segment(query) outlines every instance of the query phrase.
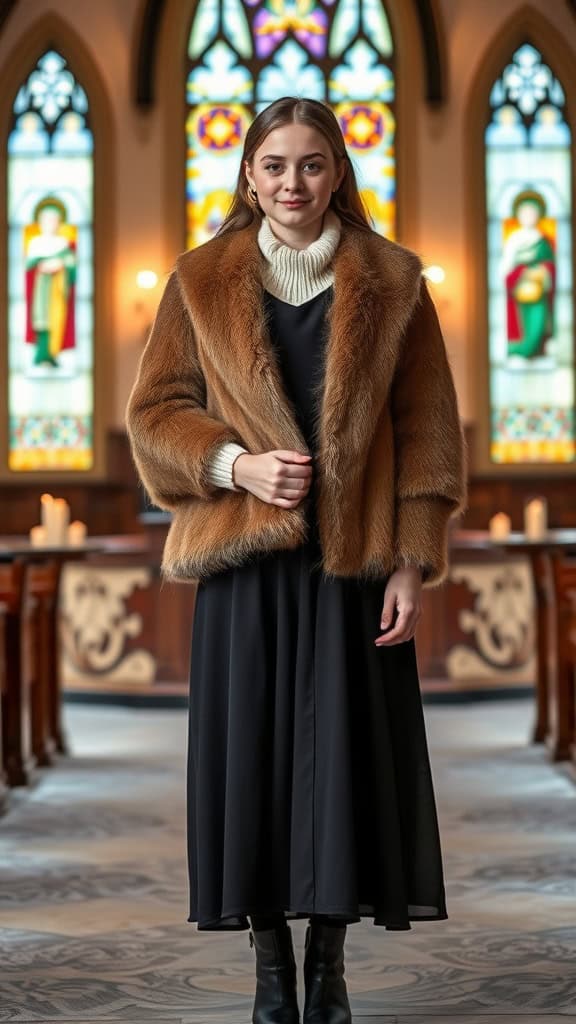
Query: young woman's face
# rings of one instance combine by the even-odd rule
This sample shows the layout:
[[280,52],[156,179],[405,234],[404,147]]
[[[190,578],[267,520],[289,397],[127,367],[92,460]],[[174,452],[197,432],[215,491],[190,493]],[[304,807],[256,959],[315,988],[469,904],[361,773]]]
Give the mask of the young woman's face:
[[255,153],[251,165],[246,163],[245,170],[250,186],[256,190],[260,207],[268,217],[286,229],[293,230],[304,229],[322,217],[330,202],[332,193],[341,182],[344,172],[344,163],[337,167],[329,142],[321,132],[311,126],[295,123],[291,123],[275,129],[269,133]]

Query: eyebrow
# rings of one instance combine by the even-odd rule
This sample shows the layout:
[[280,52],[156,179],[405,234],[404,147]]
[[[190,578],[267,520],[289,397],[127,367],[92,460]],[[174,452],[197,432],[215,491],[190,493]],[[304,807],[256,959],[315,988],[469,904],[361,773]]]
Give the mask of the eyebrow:
[[[318,152],[308,154],[304,155],[301,159],[309,159],[313,157],[321,157],[326,160],[325,154]],[[269,154],[262,157],[260,162],[269,159],[283,160],[286,157],[270,154]]]

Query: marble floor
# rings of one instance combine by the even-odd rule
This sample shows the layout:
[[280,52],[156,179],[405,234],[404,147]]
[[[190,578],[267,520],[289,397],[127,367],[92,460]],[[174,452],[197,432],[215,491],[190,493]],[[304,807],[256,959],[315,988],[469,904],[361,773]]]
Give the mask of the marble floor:
[[[187,887],[184,854],[184,779],[185,713],[71,705],[65,712],[73,756],[45,774],[33,791],[16,793],[9,814],[0,820],[0,1021],[159,1024],[249,1024],[254,990],[254,955],[246,933],[200,933],[186,921]],[[529,700],[454,706],[427,706],[426,713],[445,855],[449,921],[416,923],[410,932],[387,932],[365,920],[349,928],[346,946],[346,974],[355,1023],[472,1024],[576,1022],[576,782],[570,770],[549,765],[542,750],[526,744],[532,714]],[[291,924],[301,970],[305,920]]]

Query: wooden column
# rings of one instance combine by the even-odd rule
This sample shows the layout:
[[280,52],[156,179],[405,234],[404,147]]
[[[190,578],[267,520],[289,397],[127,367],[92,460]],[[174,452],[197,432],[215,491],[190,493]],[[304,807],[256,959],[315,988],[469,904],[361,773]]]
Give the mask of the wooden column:
[[7,684],[6,673],[6,669],[4,657],[5,633],[5,605],[0,601],[0,815],[6,811],[8,804],[8,796],[9,794],[6,774],[4,768],[3,744],[2,739],[2,706]]
[[553,761],[567,761],[573,756],[576,744],[575,668],[576,664],[576,560],[564,558],[562,553],[556,553],[551,560],[554,589],[554,613],[551,618],[554,670],[549,681],[549,718],[546,742]]
[[4,684],[2,695],[2,748],[4,770],[9,786],[27,785],[31,780],[33,764],[30,737],[30,696],[23,669],[23,655],[22,634],[24,590],[24,566],[19,559],[6,563],[0,563],[0,603],[3,609],[2,653]]
[[549,732],[550,724],[550,689],[549,680],[554,670],[551,660],[550,645],[554,619],[554,601],[552,572],[550,555],[545,551],[534,551],[529,553],[536,601],[536,635],[537,657],[536,696],[536,715],[533,733],[533,743],[545,743]]
[[60,695],[58,681],[58,645],[56,615],[60,567],[59,560],[51,559],[40,562],[32,561],[27,564],[25,573],[26,647],[28,654],[26,669],[30,680],[31,700],[31,736],[32,750],[38,765],[44,767],[53,764],[55,753],[63,748],[60,720]]

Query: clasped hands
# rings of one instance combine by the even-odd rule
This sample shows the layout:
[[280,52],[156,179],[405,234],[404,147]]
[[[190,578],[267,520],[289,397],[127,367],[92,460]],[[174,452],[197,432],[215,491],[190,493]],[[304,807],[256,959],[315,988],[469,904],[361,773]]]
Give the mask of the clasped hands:
[[[274,450],[260,454],[243,453],[236,458],[233,465],[233,480],[236,485],[249,491],[261,500],[287,508],[296,508],[307,495],[311,486],[312,474],[311,456],[289,450]],[[416,567],[399,568],[391,574],[386,583],[380,626],[382,633],[373,641],[377,647],[388,646],[408,641],[413,637],[421,611],[421,596],[422,582],[420,570]]]

